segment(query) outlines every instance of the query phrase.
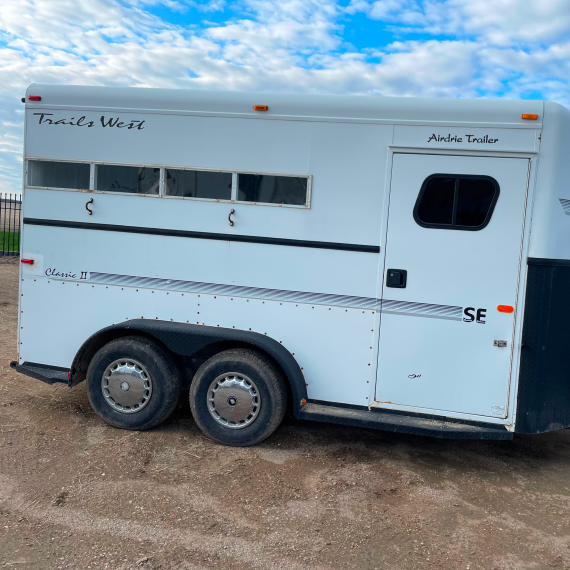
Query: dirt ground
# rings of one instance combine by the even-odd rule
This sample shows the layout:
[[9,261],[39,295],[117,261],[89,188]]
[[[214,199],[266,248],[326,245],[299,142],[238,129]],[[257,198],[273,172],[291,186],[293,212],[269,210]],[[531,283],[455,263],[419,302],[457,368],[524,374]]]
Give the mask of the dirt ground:
[[192,419],[185,401],[165,424],[148,432],[126,432],[107,426],[90,410],[84,384],[70,390],[64,385],[49,386],[11,371],[8,363],[16,357],[18,263],[0,257],[0,568],[145,570],[274,569],[518,569],[570,568],[570,430],[530,437],[516,436],[513,442],[468,442],[442,441],[353,428],[289,420],[268,440],[255,448],[240,449],[218,446],[202,436]]

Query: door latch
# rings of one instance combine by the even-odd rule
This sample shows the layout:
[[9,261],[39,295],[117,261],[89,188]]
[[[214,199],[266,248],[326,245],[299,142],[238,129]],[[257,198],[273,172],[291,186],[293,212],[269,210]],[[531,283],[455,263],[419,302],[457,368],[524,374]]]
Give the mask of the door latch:
[[506,340],[494,340],[494,341],[493,345],[500,348],[503,348],[507,347],[507,343],[508,344]]
[[405,288],[407,281],[407,271],[400,269],[388,269],[387,272],[386,283],[386,287],[397,288]]

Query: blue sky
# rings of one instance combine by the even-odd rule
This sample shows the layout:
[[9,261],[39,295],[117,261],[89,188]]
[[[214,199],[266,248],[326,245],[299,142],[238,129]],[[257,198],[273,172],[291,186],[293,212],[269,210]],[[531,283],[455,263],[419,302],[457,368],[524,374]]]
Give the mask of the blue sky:
[[570,0],[0,0],[0,192],[17,192],[21,189],[22,161],[23,104],[19,102],[30,82],[228,90],[360,94],[384,96],[541,98],[570,105]]

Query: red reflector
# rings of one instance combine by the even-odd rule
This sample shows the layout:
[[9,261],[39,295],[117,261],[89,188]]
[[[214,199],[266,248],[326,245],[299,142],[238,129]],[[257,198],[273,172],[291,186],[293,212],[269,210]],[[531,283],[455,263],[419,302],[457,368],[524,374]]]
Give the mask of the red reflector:
[[508,313],[513,313],[514,311],[514,307],[506,305],[499,305],[498,304],[497,309],[499,312]]
[[30,101],[41,101],[41,96],[36,96],[32,95],[28,97],[29,102]]
[[20,259],[21,263],[28,264],[32,265],[34,262],[34,260],[32,259]]

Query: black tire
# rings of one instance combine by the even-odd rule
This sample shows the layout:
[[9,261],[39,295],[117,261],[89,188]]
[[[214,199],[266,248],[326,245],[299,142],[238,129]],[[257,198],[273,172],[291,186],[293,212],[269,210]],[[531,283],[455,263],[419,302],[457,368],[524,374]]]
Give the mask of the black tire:
[[[190,386],[190,405],[193,417],[204,434],[216,442],[230,446],[252,446],[269,437],[277,428],[283,419],[287,406],[287,391],[285,381],[281,372],[271,360],[261,353],[247,349],[231,349],[217,354],[206,361],[198,370]],[[217,422],[208,408],[208,393],[213,382],[222,375],[232,373],[248,377],[255,385],[260,397],[260,405],[257,415],[250,424],[238,429],[232,429]]]
[[[92,407],[105,422],[117,428],[133,430],[146,430],[158,425],[168,417],[175,408],[179,399],[182,385],[182,375],[170,353],[158,343],[145,337],[130,336],[113,340],[101,348],[93,357],[87,370],[87,394]],[[131,359],[143,365],[147,370],[152,382],[152,389],[146,402],[138,412],[126,413],[115,410],[104,395],[102,385],[103,376],[108,366],[121,359]]]

